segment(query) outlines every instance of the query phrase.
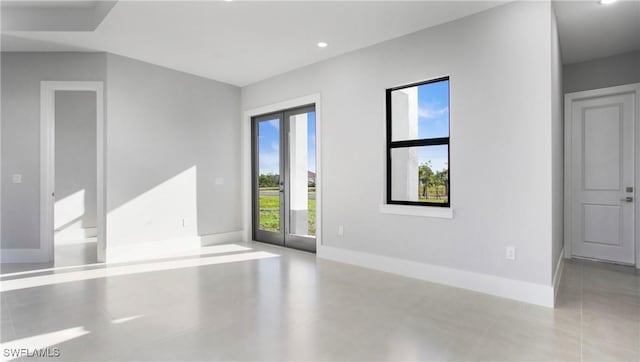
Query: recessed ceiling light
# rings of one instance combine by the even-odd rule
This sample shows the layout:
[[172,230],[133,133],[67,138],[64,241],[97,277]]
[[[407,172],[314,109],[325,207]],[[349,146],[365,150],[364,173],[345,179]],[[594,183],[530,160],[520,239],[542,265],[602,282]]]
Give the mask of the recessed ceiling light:
[[328,45],[328,43],[326,42],[318,42],[317,45],[318,47],[323,48],[327,47]]
[[601,0],[598,2],[602,5],[606,5],[611,4],[617,1],[618,0]]
[[223,0],[226,2],[230,2],[234,0],[232,0]]

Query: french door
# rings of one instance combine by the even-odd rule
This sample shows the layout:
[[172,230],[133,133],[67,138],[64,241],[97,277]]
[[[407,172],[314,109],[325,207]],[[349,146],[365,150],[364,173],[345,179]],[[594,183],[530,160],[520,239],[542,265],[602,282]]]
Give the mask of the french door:
[[252,117],[252,152],[253,208],[253,236],[254,240],[315,252],[316,246],[316,216],[315,183],[316,177],[315,128],[315,105],[311,105],[293,109]]

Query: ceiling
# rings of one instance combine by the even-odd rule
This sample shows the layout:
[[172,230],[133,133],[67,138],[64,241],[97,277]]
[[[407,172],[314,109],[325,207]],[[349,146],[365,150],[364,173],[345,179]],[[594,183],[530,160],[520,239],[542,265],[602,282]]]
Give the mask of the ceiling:
[[628,52],[640,49],[640,0],[619,1],[608,5],[602,5],[596,0],[589,1],[554,1],[554,6],[558,23],[559,38],[564,64],[576,63]]
[[92,31],[96,29],[117,2],[116,0],[90,1],[79,0],[75,1],[7,1],[2,1],[1,23],[3,32],[7,30],[32,31]]
[[[94,31],[13,31],[2,29],[2,51],[106,51],[236,85],[242,86],[303,66],[442,23],[447,22],[500,5],[505,1],[415,1],[411,2],[393,1],[284,1],[280,2],[262,1],[121,1],[117,3]],[[327,41],[329,46],[321,49],[315,45],[320,41]]]
[[[215,0],[203,1],[2,1],[2,51],[103,51],[121,55],[240,86],[246,85],[281,73],[416,31],[460,18],[503,4],[505,0],[485,1],[230,1]],[[640,49],[640,0],[619,1],[611,5],[601,5],[595,0],[582,1],[554,1],[558,23],[563,62],[568,64]],[[330,46],[321,49],[315,45],[320,41],[326,41]]]

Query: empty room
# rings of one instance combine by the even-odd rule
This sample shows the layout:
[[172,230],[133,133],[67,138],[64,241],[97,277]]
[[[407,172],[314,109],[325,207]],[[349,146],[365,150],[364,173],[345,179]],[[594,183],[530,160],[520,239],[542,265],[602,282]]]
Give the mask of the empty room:
[[254,0],[164,1],[2,0],[0,49],[0,350],[5,361],[640,361],[640,166],[640,46],[640,0],[490,1],[284,1]]

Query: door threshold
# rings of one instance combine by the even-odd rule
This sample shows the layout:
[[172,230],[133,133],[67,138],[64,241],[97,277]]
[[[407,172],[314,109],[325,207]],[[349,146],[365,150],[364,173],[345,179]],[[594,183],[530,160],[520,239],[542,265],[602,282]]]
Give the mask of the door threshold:
[[308,250],[285,245],[280,245],[272,243],[256,240],[251,240],[251,243],[258,243],[264,246],[287,250],[297,252],[301,252],[307,254],[311,254],[315,255],[316,253],[317,252]]
[[631,263],[626,263],[608,260],[578,256],[572,255],[571,258],[573,260],[588,262],[611,265],[629,267],[634,267],[635,269],[635,264]]

